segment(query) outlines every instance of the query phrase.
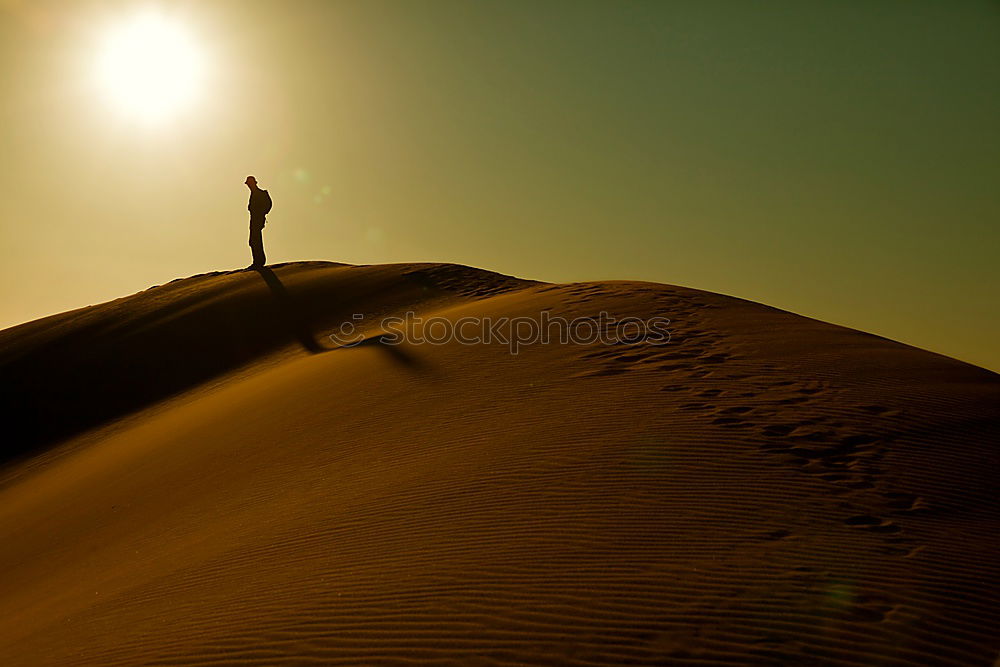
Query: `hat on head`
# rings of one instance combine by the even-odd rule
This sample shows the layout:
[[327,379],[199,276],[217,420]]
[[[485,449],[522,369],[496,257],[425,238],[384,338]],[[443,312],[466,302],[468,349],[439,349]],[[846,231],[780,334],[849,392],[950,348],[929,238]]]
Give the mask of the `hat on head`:
[[250,184],[251,182],[255,184],[257,182],[255,177],[251,175],[252,176],[247,176],[245,183],[246,184]]

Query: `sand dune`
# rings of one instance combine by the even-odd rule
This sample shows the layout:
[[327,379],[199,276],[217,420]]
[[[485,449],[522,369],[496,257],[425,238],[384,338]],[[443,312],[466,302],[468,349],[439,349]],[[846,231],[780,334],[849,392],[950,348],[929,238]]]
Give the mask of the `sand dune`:
[[[311,262],[192,277],[109,302],[32,322],[0,333],[5,438],[0,488],[0,660],[1,664],[652,664],[991,665],[1000,651],[997,472],[1000,456],[1000,379],[992,372],[888,340],[730,297],[640,281],[549,285],[451,265],[353,266]],[[385,345],[379,320],[409,312],[446,319],[598,315],[671,318],[667,345],[529,345],[513,356],[505,344]],[[366,344],[340,349],[326,336],[355,315]]]

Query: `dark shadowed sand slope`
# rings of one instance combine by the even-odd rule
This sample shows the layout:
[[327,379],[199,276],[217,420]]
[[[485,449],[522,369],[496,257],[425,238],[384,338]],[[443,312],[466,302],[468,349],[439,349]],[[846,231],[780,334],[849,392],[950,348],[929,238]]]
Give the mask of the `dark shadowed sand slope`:
[[[118,300],[39,320],[0,333],[5,433],[0,488],[0,664],[577,664],[993,665],[1000,649],[1000,574],[997,487],[1000,452],[1000,382],[994,373],[891,341],[733,298],[673,286],[634,282],[547,285],[451,265],[351,266],[314,262],[186,278]],[[456,320],[468,316],[663,316],[671,319],[668,345],[533,345],[512,356],[504,344],[387,346],[379,341],[378,319],[407,312]],[[337,350],[326,336],[347,320],[358,324],[368,344]]]

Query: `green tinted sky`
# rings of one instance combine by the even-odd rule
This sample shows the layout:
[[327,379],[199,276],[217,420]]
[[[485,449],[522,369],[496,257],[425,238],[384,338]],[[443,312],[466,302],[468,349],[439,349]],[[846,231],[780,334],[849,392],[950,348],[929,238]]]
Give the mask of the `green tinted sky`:
[[247,265],[244,176],[254,173],[276,201],[265,235],[270,262],[315,258],[356,263],[451,261],[544,280],[647,279],[724,292],[883,335],[990,367],[1000,368],[997,259],[1000,241],[1000,3],[983,1],[660,2],[415,2],[184,2],[159,5],[191,29],[208,54],[210,87],[190,112],[159,128],[137,127],[109,110],[89,80],[101,25],[142,5],[126,2],[0,2],[0,193],[4,207],[0,223],[1,326],[134,292],[180,276]]

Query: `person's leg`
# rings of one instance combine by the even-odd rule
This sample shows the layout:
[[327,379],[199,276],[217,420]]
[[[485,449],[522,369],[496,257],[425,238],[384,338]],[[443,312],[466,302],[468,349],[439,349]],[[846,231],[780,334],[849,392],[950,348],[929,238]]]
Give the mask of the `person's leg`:
[[258,245],[259,249],[260,261],[261,266],[264,266],[266,263],[266,257],[264,249],[262,233],[263,229],[265,225],[265,218],[262,217],[260,221],[260,229],[258,233],[258,238],[259,242]]
[[262,233],[262,226],[256,221],[252,221],[250,227],[249,244],[252,250],[253,266],[265,266],[266,260],[263,248]]

